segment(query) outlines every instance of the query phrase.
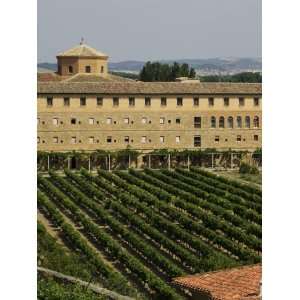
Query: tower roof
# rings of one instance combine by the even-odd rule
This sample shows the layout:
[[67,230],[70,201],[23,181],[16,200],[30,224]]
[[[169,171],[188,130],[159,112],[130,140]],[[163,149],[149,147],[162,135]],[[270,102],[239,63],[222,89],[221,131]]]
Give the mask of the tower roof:
[[85,44],[82,44],[81,42],[81,44],[70,49],[66,51],[62,52],[57,55],[57,57],[95,57],[108,58],[108,55],[97,50]]

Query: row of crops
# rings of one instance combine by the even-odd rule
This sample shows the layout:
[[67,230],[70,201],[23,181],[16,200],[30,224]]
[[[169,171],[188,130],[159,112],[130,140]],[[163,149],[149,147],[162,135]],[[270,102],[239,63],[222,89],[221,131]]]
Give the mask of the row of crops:
[[97,275],[110,289],[126,295],[149,299],[184,299],[188,297],[184,292],[172,285],[172,278],[183,275],[210,271],[240,265],[261,262],[261,192],[255,188],[208,173],[200,169],[193,168],[189,171],[179,168],[172,171],[166,170],[156,171],[148,169],[141,171],[134,170],[111,172],[99,170],[96,177],[84,169],[76,173],[66,170],[63,176],[50,171],[49,176],[38,176],[38,208],[47,219],[58,228],[64,240],[77,252],[96,267]]

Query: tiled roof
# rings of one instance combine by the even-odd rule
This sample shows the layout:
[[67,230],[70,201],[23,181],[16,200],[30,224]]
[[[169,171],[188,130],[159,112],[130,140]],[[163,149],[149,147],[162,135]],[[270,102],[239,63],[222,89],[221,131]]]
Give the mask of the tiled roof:
[[64,82],[77,82],[75,83],[82,82],[92,82],[96,83],[116,81],[118,82],[123,81],[130,81],[132,82],[134,80],[128,79],[123,77],[110,74],[107,75],[107,77],[104,77],[99,74],[93,74],[79,73],[75,75],[64,80]]
[[178,286],[192,290],[201,292],[209,296],[213,300],[256,300],[260,299],[260,285],[262,273],[261,264],[257,265],[253,265],[212,272],[195,275],[180,277],[173,279],[174,284],[178,285]]
[[222,95],[225,94],[258,95],[262,94],[261,84],[247,83],[190,83],[168,82],[117,82],[114,81],[110,82],[46,82],[48,83],[40,82],[38,84],[38,93],[56,93],[58,94],[63,93],[78,94],[82,93],[87,94],[130,94],[134,95],[137,94],[148,95],[155,94],[159,95],[164,94],[184,94],[182,95],[191,94],[212,94],[210,95],[218,94]]
[[108,55],[101,52],[85,44],[81,44],[79,45],[74,47],[68,50],[57,55],[57,57],[97,57],[108,58]]
[[46,72],[44,73],[38,73],[37,76],[37,80],[40,82],[59,81],[60,81],[66,78],[64,77],[63,77],[53,72]]

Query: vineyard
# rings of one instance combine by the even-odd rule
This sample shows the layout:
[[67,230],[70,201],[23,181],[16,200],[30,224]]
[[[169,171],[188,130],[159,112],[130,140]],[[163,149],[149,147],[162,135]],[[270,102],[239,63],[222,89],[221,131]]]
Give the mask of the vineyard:
[[75,253],[84,259],[85,263],[93,266],[93,274],[103,286],[120,294],[140,299],[188,299],[189,295],[172,284],[172,278],[189,274],[211,271],[241,265],[257,263],[261,261],[261,191],[251,186],[210,173],[201,169],[191,167],[190,171],[180,168],[173,170],[158,170],[146,169],[142,171],[135,170],[110,172],[99,170],[96,176],[83,169],[75,173],[65,169],[63,176],[51,171],[45,176],[38,175],[38,210],[59,233],[64,243]]

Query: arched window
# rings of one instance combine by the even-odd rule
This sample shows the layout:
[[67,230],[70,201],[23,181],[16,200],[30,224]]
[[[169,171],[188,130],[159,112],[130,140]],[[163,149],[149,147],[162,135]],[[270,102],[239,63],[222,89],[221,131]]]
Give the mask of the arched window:
[[233,117],[229,116],[231,117],[228,117],[227,124],[228,122],[228,128],[233,128]]
[[241,116],[238,116],[237,119],[237,128],[242,128],[242,120]]
[[247,116],[245,118],[245,126],[246,128],[250,128],[250,118],[251,117]]
[[255,128],[259,128],[259,117],[257,116],[255,116],[253,120],[253,127]]
[[213,115],[211,118],[211,128],[216,128],[216,119]]
[[73,73],[73,66],[70,66],[68,67],[69,73]]
[[223,116],[222,115],[219,119],[219,128],[224,128],[225,126],[225,121]]

